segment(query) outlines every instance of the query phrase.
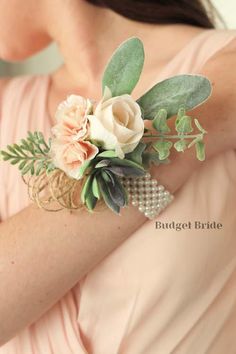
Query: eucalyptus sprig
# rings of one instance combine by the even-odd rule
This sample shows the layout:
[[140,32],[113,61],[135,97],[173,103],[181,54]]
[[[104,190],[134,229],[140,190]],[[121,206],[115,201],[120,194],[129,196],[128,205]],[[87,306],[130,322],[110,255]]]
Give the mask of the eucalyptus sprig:
[[[153,131],[147,129],[144,135],[144,139],[151,138],[151,148],[158,154],[158,158],[160,161],[165,160],[169,157],[172,146],[176,151],[183,152],[187,149],[195,145],[198,160],[203,161],[205,158],[205,146],[203,140],[205,134],[207,133],[202,127],[197,119],[192,120],[194,119],[190,116],[186,115],[186,110],[181,107],[178,112],[177,117],[175,121],[175,129],[177,134],[170,134],[171,130],[168,124],[168,112],[164,109],[159,110],[153,120],[152,125],[154,129],[159,133],[157,134],[153,133]],[[194,130],[192,125],[194,120],[195,128],[199,131],[195,134],[191,134]],[[177,140],[175,143],[171,140]],[[188,139],[192,140],[189,143]]]
[[5,161],[9,161],[13,165],[17,165],[22,175],[29,173],[37,176],[41,174],[44,170],[48,173],[55,169],[50,154],[50,141],[47,143],[42,133],[40,132],[33,132],[35,133],[28,132],[28,136],[24,139],[22,139],[20,144],[16,144],[8,145],[6,151],[0,151],[0,158]]

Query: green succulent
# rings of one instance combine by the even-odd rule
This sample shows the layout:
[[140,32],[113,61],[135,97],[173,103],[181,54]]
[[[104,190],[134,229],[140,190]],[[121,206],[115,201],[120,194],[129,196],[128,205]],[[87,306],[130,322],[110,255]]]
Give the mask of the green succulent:
[[126,158],[121,160],[117,157],[108,157],[110,156],[114,156],[114,151],[107,151],[98,155],[91,163],[85,171],[85,179],[81,194],[81,200],[91,212],[94,209],[98,201],[102,199],[109,208],[118,214],[120,213],[120,209],[127,205],[128,202],[127,193],[120,180],[123,177],[142,177],[146,172],[141,164]]

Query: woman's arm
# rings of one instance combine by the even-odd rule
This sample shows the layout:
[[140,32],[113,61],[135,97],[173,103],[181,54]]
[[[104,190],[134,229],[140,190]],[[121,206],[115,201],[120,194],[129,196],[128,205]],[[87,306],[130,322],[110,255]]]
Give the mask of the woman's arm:
[[[201,73],[209,78],[213,85],[213,95],[207,103],[200,107],[190,112],[191,117],[197,117],[199,121],[207,132],[204,139],[206,146],[206,160],[211,158],[220,153],[230,149],[236,149],[236,72],[235,68],[236,58],[236,40],[234,40],[225,48],[219,52],[210,60],[205,65]],[[195,159],[195,149],[191,148],[183,153],[177,153],[173,150],[171,158],[171,164],[167,165],[162,165],[152,170],[152,174],[159,180],[163,182],[166,188],[170,190],[178,190],[190,176],[195,169],[202,165]],[[174,121],[172,121],[172,127],[174,127]]]
[[[54,304],[89,271],[133,233],[144,224],[146,219],[134,207],[123,210],[121,218],[106,209],[92,215],[84,211],[71,213],[64,211],[56,213],[47,213],[34,206],[30,206],[4,223],[0,224],[0,344],[5,343],[19,331],[36,320]],[[207,65],[204,72],[214,83],[214,94],[211,100],[201,108],[197,109],[195,113],[209,133],[207,137],[207,156],[211,157],[227,149],[235,148],[235,118],[236,103],[233,92],[236,82],[236,75],[231,70],[235,62],[236,53],[230,51],[224,53]],[[196,159],[194,152],[189,150],[184,154],[180,154],[172,157],[173,161],[169,167],[163,166],[156,168],[154,172],[159,181],[167,185],[172,193],[179,189],[196,168],[201,165]]]
[[134,207],[124,211],[119,218],[107,209],[93,215],[85,211],[71,213],[67,211],[55,213],[45,212],[32,205],[0,225],[0,338],[1,345],[26,326],[35,321],[57,301],[89,271],[145,222],[145,218]]

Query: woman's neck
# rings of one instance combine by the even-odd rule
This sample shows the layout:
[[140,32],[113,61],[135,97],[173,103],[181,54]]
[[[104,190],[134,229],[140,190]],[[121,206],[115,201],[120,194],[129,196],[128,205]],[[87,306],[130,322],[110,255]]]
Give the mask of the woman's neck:
[[[64,66],[54,75],[58,82],[62,82],[65,89],[67,87],[83,93],[84,95],[99,94],[102,74],[105,66],[111,54],[121,42],[132,36],[137,36],[143,41],[146,53],[148,53],[145,64],[145,68],[158,67],[158,63],[164,63],[173,53],[177,52],[181,45],[177,38],[176,33],[183,32],[182,41],[188,41],[187,37],[191,38],[191,32],[186,35],[181,25],[153,25],[136,22],[125,18],[107,9],[96,7],[87,3],[87,1],[72,2],[73,6],[70,7],[62,5],[55,15],[57,16],[50,29],[53,38],[55,39],[64,58]],[[202,30],[193,28],[194,32]],[[175,33],[175,39],[173,42],[173,33]]]

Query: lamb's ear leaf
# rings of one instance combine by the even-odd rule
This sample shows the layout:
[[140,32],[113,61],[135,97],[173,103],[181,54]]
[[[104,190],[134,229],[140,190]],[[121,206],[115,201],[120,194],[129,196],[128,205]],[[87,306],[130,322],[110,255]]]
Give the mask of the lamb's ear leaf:
[[120,45],[111,58],[105,70],[103,77],[102,83],[103,93],[106,86],[110,89],[113,97],[118,96],[124,94],[131,94],[137,83],[140,77],[143,68],[144,62],[144,50],[142,41],[135,37],[129,39]]
[[184,107],[188,111],[202,104],[210,97],[212,90],[212,86],[210,82],[206,77],[199,75],[178,75],[165,80],[157,84],[142,96],[137,102],[141,108],[145,119],[153,120],[156,114],[160,109],[165,109],[168,113],[168,119],[178,113],[180,107]]

